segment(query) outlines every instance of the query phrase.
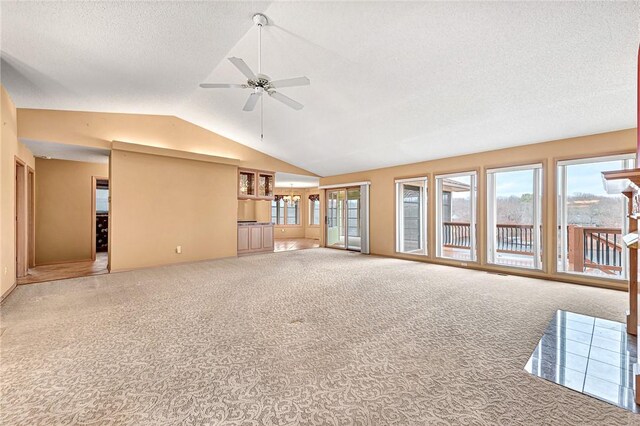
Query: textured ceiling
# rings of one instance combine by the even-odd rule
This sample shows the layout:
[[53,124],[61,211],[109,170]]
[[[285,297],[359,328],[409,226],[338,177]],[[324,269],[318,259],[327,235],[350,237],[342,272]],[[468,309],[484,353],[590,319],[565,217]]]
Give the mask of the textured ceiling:
[[[619,129],[635,127],[635,61],[639,37],[640,7],[638,2],[471,2],[404,2],[296,2],[192,2],[158,3],[128,2],[18,3],[2,2],[2,79],[18,107],[162,114],[172,114],[323,176]],[[267,13],[273,24],[263,30],[263,72],[276,79],[305,75],[311,79],[310,87],[280,89],[285,94],[305,104],[303,111],[294,111],[270,98],[265,99],[265,140],[259,140],[259,112],[241,112],[248,93],[241,90],[199,90],[199,82],[243,82],[243,76],[224,58],[238,55],[257,70],[257,32],[250,19],[253,12]]]

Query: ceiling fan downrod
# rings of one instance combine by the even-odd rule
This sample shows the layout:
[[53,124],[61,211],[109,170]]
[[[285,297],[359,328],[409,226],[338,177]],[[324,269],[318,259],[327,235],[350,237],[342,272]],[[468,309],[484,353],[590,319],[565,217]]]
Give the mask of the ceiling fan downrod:
[[[268,24],[268,20],[266,16],[260,13],[253,14],[253,22],[258,26],[259,30],[258,39],[259,37],[258,60],[258,74],[261,74],[261,37],[262,27]],[[263,140],[264,138],[264,130],[263,125],[264,121],[263,112],[263,98],[261,95],[260,101],[261,105],[260,106],[260,139]]]
[[219,83],[204,83],[200,84],[200,88],[211,89],[249,89],[252,91],[243,108],[243,111],[250,112],[254,110],[260,100],[260,116],[261,140],[263,140],[264,131],[263,103],[265,93],[271,98],[276,100],[295,110],[299,110],[303,109],[304,105],[296,101],[281,93],[279,89],[288,87],[307,86],[310,84],[310,80],[304,76],[277,80],[272,80],[269,76],[262,74],[262,58],[261,33],[262,27],[268,25],[268,18],[263,14],[257,13],[252,16],[253,23],[258,26],[259,35],[258,58],[258,72],[255,74],[243,59],[236,57],[232,57],[226,58],[247,78],[246,83],[237,84]]

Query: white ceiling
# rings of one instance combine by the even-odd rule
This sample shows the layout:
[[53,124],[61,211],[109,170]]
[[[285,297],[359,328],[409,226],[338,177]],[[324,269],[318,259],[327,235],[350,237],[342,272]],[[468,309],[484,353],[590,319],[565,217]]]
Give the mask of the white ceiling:
[[[323,176],[620,129],[635,127],[635,79],[640,17],[640,2],[347,2],[182,2],[166,3],[120,2],[20,3],[1,2],[2,79],[18,107],[165,114],[175,115]],[[257,32],[250,19],[254,12],[264,12],[274,24],[263,29],[263,72],[276,79],[305,75],[311,79],[310,87],[280,89],[285,94],[305,104],[303,111],[294,111],[272,99],[265,99],[265,141],[259,141],[259,114],[241,112],[248,93],[241,90],[199,90],[200,82],[243,82],[243,76],[224,58],[240,56],[255,70],[257,66]]]
[[67,160],[106,164],[109,162],[110,150],[92,147],[88,147],[43,141],[39,141],[21,138],[20,141],[25,144],[36,157],[51,159]]
[[311,188],[319,186],[319,179],[318,177],[295,174],[288,173],[276,172],[275,181],[275,187],[282,188]]

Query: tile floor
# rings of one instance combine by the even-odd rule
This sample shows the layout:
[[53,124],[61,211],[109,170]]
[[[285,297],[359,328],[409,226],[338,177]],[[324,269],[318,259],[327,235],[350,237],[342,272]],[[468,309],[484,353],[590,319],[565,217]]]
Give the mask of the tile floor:
[[627,334],[625,325],[621,323],[560,310],[554,316],[525,367],[529,373],[636,413],[640,413],[640,406],[634,402],[634,383],[633,366],[638,360],[636,337]]

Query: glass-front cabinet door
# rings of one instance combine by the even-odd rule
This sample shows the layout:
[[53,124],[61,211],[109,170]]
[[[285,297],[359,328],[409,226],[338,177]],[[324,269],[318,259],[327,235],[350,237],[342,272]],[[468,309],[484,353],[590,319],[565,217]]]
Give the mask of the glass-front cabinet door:
[[258,173],[258,197],[273,197],[274,177],[272,174],[264,173]]
[[239,171],[239,188],[238,197],[255,197],[256,193],[256,176],[255,172],[249,171]]

